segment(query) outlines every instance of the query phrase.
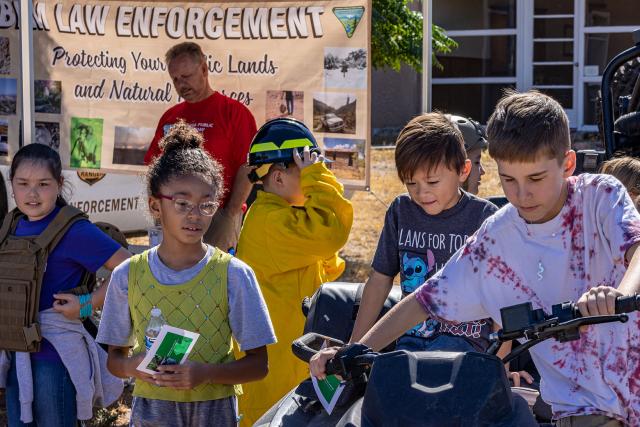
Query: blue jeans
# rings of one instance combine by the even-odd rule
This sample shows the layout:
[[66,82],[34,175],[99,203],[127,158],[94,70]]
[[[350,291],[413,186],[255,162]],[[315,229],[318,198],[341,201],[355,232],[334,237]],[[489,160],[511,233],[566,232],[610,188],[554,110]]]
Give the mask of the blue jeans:
[[13,354],[6,387],[6,400],[8,427],[18,426],[39,427],[76,427],[77,423],[76,394],[75,388],[65,367],[61,361],[37,360],[32,359],[31,363],[33,376],[34,399],[33,404],[33,422],[27,424],[20,422],[20,408],[18,382],[16,372],[15,358]]
[[410,352],[427,351],[432,351],[471,352],[477,352],[478,350],[468,341],[462,337],[458,337],[449,335],[439,335],[433,338],[421,338],[408,335],[404,335],[397,340],[396,350],[405,350]]

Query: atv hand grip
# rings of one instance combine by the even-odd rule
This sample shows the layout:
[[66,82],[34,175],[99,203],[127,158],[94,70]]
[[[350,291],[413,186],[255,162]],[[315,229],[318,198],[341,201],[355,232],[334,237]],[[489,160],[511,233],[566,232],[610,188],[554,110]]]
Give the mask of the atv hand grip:
[[293,341],[292,346],[292,350],[293,354],[301,360],[308,363],[313,355],[314,355],[318,352],[309,346],[317,338],[312,334],[305,334],[305,335]]
[[344,374],[341,364],[339,360],[335,358],[328,360],[326,365],[325,368],[325,374],[328,375],[339,375],[343,376]]
[[301,360],[308,363],[313,355],[314,355],[321,349],[323,344],[326,342],[328,346],[340,346],[345,344],[341,341],[330,337],[311,332],[306,334],[292,342],[292,353]]
[[615,304],[615,310],[616,314],[629,313],[640,310],[640,295],[632,295],[634,296],[617,297]]

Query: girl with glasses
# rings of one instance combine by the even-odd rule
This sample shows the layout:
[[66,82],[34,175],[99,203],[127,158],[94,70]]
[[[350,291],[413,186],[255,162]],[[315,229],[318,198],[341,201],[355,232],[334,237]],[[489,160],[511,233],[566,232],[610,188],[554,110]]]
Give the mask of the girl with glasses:
[[[266,346],[276,341],[265,303],[253,272],[247,265],[216,247],[204,244],[203,237],[211,222],[223,194],[221,166],[202,149],[203,136],[184,122],[178,122],[162,140],[162,154],[153,161],[147,173],[150,214],[161,224],[163,235],[161,244],[133,257],[114,271],[97,340],[109,346],[109,369],[119,377],[136,377],[130,425],[181,426],[235,426],[238,420],[236,397],[242,392],[239,384],[264,378],[268,371]],[[145,355],[145,331],[152,308],[160,308],[169,325],[199,333],[199,337],[186,363],[179,365],[160,365],[156,374],[150,375],[136,369]],[[232,336],[239,344],[245,356],[235,359],[232,346]]]

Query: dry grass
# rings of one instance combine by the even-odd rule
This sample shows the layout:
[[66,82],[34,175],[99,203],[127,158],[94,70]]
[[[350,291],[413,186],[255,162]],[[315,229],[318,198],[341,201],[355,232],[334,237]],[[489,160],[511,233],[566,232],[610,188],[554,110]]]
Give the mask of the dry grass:
[[503,191],[500,182],[496,163],[489,155],[486,150],[482,155],[482,164],[487,173],[482,178],[482,183],[478,195],[481,197],[503,195]]

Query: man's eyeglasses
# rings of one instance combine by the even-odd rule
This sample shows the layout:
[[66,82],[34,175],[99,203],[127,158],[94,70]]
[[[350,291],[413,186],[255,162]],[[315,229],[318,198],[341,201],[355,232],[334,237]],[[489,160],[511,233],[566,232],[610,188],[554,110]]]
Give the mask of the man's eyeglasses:
[[[174,197],[161,194],[158,194],[157,197],[164,199],[173,201],[174,206],[177,212],[181,214],[187,214],[193,211],[196,206],[196,204],[184,199]],[[197,205],[200,214],[204,216],[212,216],[215,214],[218,204],[212,201],[207,201]]]

